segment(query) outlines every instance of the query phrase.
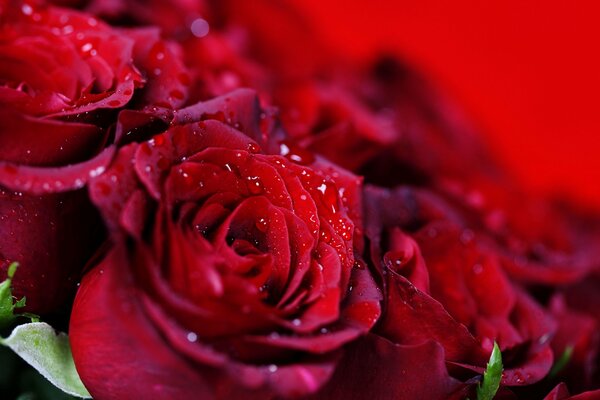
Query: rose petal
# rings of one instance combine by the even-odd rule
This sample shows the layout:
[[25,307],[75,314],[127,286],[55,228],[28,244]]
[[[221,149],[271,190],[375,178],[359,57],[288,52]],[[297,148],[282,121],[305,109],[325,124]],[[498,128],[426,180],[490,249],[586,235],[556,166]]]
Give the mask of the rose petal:
[[373,398],[407,400],[422,398],[433,399],[445,399],[460,388],[460,384],[448,375],[444,363],[444,351],[440,345],[432,341],[423,342],[416,345],[396,345],[385,339],[370,333],[368,336],[349,346],[334,375],[327,384],[313,399],[342,399],[347,400]]
[[65,192],[81,188],[86,185],[89,180],[103,173],[108,166],[115,152],[115,147],[108,147],[95,157],[87,161],[78,164],[62,167],[50,168],[22,166],[4,162],[0,162],[0,184],[12,190],[25,192],[37,195]]

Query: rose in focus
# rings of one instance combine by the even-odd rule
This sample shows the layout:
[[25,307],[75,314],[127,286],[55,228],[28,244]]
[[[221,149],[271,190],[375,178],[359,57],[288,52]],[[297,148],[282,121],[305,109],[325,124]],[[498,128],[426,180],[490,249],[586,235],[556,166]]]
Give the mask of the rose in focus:
[[83,267],[103,238],[102,223],[82,188],[90,177],[101,173],[109,161],[111,154],[110,146],[115,140],[114,127],[119,109],[135,108],[142,118],[151,118],[143,111],[152,106],[171,108],[181,105],[185,99],[187,89],[180,79],[185,70],[173,47],[162,41],[155,29],[134,30],[114,29],[91,15],[45,5],[37,2],[1,1],[0,6],[0,168],[0,218],[3,228],[0,234],[0,266],[3,272],[13,260],[22,265],[13,283],[16,296],[27,296],[27,309],[39,313],[53,312],[71,295]]
[[93,396],[100,399],[133,397],[170,398],[196,397],[209,398],[264,398],[299,396],[317,392],[332,375],[344,345],[369,331],[380,315],[380,294],[368,269],[355,254],[362,251],[361,179],[319,159],[297,164],[292,158],[263,152],[273,146],[270,138],[277,137],[275,125],[263,122],[267,116],[252,91],[242,90],[177,111],[171,128],[147,141],[124,146],[106,172],[91,182],[90,192],[113,234],[113,246],[99,264],[82,281],[73,309],[70,327],[71,344],[78,371]]

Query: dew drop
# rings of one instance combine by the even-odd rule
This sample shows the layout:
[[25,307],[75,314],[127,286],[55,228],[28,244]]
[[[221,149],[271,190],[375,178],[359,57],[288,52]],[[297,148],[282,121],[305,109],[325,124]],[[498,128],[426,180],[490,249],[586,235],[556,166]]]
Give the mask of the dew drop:
[[255,225],[258,230],[264,233],[265,232],[267,231],[268,225],[268,221],[264,218],[261,217],[256,223]]
[[201,18],[196,18],[191,24],[190,29],[193,35],[199,38],[206,36],[209,32],[210,28],[208,22],[205,20]]
[[254,154],[259,153],[261,150],[260,146],[255,143],[249,143],[247,146],[247,151]]
[[105,171],[105,167],[104,166],[100,166],[90,171],[89,176],[93,178],[94,178],[100,175]]
[[336,213],[338,210],[338,198],[335,186],[330,182],[326,182],[324,181],[315,189],[321,193],[321,199],[323,203],[331,212]]
[[460,236],[460,239],[461,243],[466,245],[467,244],[471,242],[474,238],[474,236],[475,236],[473,231],[469,229],[464,229],[466,230],[463,230]]
[[181,168],[178,171],[178,172],[182,177],[186,179],[189,178],[189,174]]
[[255,176],[253,177],[247,177],[248,183],[248,189],[251,193],[255,195],[259,194],[263,192],[263,186],[261,181],[259,177]]
[[282,141],[280,144],[280,154],[290,160],[298,164],[303,165],[307,165],[312,164],[315,160],[314,155],[309,151],[303,148],[288,141]]
[[189,332],[186,337],[189,342],[196,342],[198,338],[197,334],[193,332]]
[[82,45],[81,50],[84,53],[86,53],[90,51],[93,47],[92,43],[89,43],[89,42]]
[[30,5],[26,4],[23,4],[21,8],[21,11],[26,15],[31,15],[33,13],[33,9]]

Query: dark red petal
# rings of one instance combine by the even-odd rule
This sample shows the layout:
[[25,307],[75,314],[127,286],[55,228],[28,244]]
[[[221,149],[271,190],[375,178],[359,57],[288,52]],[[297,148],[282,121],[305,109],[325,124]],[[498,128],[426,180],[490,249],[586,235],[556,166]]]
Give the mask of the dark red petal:
[[473,360],[478,364],[483,365],[488,357],[481,348],[478,342],[469,332],[466,327],[452,318],[440,303],[428,295],[420,291],[404,277],[389,269],[386,274],[388,292],[387,297],[386,310],[378,327],[378,333],[395,343],[404,344],[416,344],[428,340],[435,340],[443,345],[448,360]]
[[[134,192],[140,188],[140,184],[135,175],[132,162],[133,156],[137,148],[137,144],[132,144],[120,149],[114,158],[108,170],[104,173],[96,176],[90,181],[89,188],[90,197],[92,201],[100,210],[109,229],[116,230],[119,226],[121,219],[121,214],[129,198]],[[124,220],[129,220],[130,216],[124,216]],[[116,176],[116,181],[111,177]]]
[[63,167],[48,168],[42,167],[34,167],[15,165],[10,163],[0,162],[0,184],[12,190],[22,192],[39,195],[51,193],[61,193],[81,188],[86,185],[89,180],[102,174],[106,169],[110,163],[115,151],[115,147],[108,147],[95,157],[87,161],[81,163]]
[[[600,322],[581,310],[569,307],[563,294],[557,294],[550,300],[550,308],[553,315],[558,324],[558,329],[555,336],[552,340],[552,348],[557,359],[562,356],[567,348],[571,347],[572,353],[567,366],[558,375],[561,380],[565,380],[569,385],[570,389],[577,391],[587,388],[593,387],[594,375],[598,373],[598,357],[600,357]],[[585,299],[591,303],[593,299]]]
[[54,311],[73,295],[76,284],[85,265],[103,238],[102,224],[97,213],[87,199],[86,193],[82,191],[37,196],[20,193],[10,193],[0,188],[0,276],[4,276],[10,261],[19,262],[20,267],[13,281],[14,295],[18,298],[27,297],[26,310],[36,313],[43,314]]
[[549,393],[548,394],[543,400],[564,400],[568,398],[569,396],[569,392],[566,385],[564,383],[560,383]]
[[245,134],[255,141],[262,144],[265,139],[260,129],[261,109],[256,91],[249,89],[237,89],[225,95],[214,98],[176,111],[173,123],[181,125],[200,121],[213,119],[219,121],[237,129]]
[[348,347],[333,376],[326,386],[310,399],[352,400],[375,399],[386,399],[403,400],[426,399],[437,400],[448,399],[452,393],[460,389],[460,383],[449,376],[444,363],[444,350],[437,342],[429,341],[414,345],[398,345],[371,333]]
[[96,268],[86,275],[78,292],[71,316],[69,336],[76,367],[84,383],[94,398],[102,399],[121,398],[146,398],[159,399],[188,398],[199,397],[209,399],[214,397],[208,376],[202,376],[203,368],[199,366],[192,366],[166,345],[164,340],[146,316],[137,299],[137,292],[131,276],[126,267],[127,257],[122,248],[115,248]]
[[23,115],[10,108],[2,108],[0,112],[0,160],[17,164],[37,166],[58,166],[85,161],[94,155],[104,146],[106,134],[97,127],[92,125],[40,119]]
[[161,40],[159,30],[155,28],[146,28],[126,31],[126,35],[134,39],[133,60],[136,67],[146,72],[147,81],[142,93],[145,104],[166,104],[173,108],[181,107],[185,102],[188,96],[189,77],[175,44]]

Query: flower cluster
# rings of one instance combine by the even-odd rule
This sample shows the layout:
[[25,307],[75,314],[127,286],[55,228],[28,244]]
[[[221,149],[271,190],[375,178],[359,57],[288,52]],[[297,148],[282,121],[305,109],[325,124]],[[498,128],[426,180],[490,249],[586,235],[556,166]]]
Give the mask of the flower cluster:
[[22,266],[12,280],[15,297],[27,296],[26,310],[45,316],[70,313],[68,329],[75,367],[94,399],[152,398],[253,399],[305,398],[310,399],[474,399],[495,342],[501,350],[504,368],[496,398],[593,399],[600,393],[600,293],[600,216],[582,213],[565,204],[534,197],[499,170],[470,124],[417,74],[394,57],[383,56],[358,66],[340,61],[342,57],[327,49],[287,3],[268,1],[65,0],[53,2],[0,0],[0,265],[4,272],[14,260]]

